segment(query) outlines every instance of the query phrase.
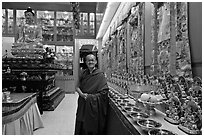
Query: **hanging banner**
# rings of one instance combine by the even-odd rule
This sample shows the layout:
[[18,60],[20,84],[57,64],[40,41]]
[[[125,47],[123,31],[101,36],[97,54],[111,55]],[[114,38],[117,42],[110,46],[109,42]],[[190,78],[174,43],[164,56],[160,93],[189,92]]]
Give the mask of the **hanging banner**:
[[[169,73],[173,75],[176,75],[188,77],[192,77],[191,60],[189,43],[188,32],[188,15],[187,13],[188,9],[187,3],[183,2],[170,2],[166,3],[162,3],[162,6],[158,7],[158,5],[153,7],[156,8],[152,14],[152,24],[153,28],[152,33],[152,41],[153,45],[152,58],[152,72],[157,72],[153,69],[157,68],[158,69],[157,74],[161,75]],[[154,3],[154,5],[158,4],[159,3]]]
[[129,62],[129,73],[132,74],[140,75],[144,75],[144,39],[143,40],[144,34],[144,3],[140,3],[137,5],[132,7],[131,12],[131,14],[128,22],[129,24],[128,23],[129,34],[128,32],[129,37],[128,37],[130,42],[128,46],[129,46],[130,55]]

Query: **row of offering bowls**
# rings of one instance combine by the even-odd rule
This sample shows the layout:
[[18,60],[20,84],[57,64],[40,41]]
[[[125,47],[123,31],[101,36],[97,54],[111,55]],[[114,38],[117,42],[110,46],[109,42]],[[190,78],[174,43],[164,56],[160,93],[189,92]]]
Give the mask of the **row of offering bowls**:
[[111,90],[109,95],[112,99],[115,104],[122,112],[126,113],[129,118],[133,119],[134,123],[135,124],[139,125],[143,130],[147,131],[149,135],[176,135],[176,133],[174,133],[165,129],[161,129],[159,128],[163,125],[162,124],[154,120],[148,118],[151,117],[146,113],[142,110],[144,109],[138,107],[134,104],[129,102],[129,100],[132,98],[126,95],[123,95],[115,91]]

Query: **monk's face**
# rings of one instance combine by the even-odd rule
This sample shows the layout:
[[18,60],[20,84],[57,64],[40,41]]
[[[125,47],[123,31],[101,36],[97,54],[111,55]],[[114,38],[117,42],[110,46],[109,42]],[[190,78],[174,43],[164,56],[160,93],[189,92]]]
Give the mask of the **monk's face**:
[[94,55],[88,55],[86,58],[86,64],[89,69],[90,69],[94,68],[97,63],[96,58]]

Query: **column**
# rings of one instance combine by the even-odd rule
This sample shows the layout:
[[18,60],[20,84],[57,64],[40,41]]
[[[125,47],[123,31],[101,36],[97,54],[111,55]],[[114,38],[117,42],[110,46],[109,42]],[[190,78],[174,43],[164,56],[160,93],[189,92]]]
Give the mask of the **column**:
[[102,38],[98,39],[98,66],[101,71],[102,69],[102,52],[101,54],[102,46],[102,39],[100,39]]
[[153,55],[153,63],[152,61],[153,70],[154,74],[158,74],[158,47],[157,43],[158,39],[158,29],[157,24],[158,26],[157,14],[158,4],[159,3],[155,2],[152,4],[154,5],[154,9],[153,22],[153,43],[152,41],[153,47],[153,52],[154,50]]
[[171,75],[176,75],[176,35],[175,20],[175,4],[174,2],[170,2],[170,71]]

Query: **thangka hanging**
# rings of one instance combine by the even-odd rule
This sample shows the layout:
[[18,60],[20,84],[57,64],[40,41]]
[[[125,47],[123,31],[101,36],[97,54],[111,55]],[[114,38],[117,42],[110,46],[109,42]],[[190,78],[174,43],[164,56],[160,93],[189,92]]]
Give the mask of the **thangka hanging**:
[[171,32],[170,29],[171,26],[170,21],[170,8],[169,3],[164,3],[164,5],[158,9],[157,13],[158,15],[158,37],[157,41],[158,51],[158,72],[163,73],[163,74],[170,73],[170,35],[171,37],[170,32]]
[[102,58],[103,62],[102,67],[103,71],[109,76],[111,76],[108,74],[111,74],[111,57],[110,56],[111,52],[109,47],[110,47],[109,43],[110,45],[110,41],[108,39],[105,43],[105,45],[103,51]]
[[[169,3],[163,3],[162,7],[155,6],[159,8],[153,12],[152,17],[153,17],[152,22],[158,24],[152,24],[153,26],[155,25],[154,30],[152,30],[152,40],[153,44],[155,42],[153,49],[154,49],[152,54],[153,62],[151,67],[153,68],[157,67],[159,75],[165,74],[169,73],[175,75],[183,75],[186,77],[192,77],[191,63],[189,42],[188,35],[188,24],[187,7],[187,3],[183,2],[171,2]],[[155,34],[158,34],[156,39]],[[157,15],[155,17],[155,11]],[[157,33],[154,32],[157,31]],[[154,51],[157,50],[156,52]]]
[[176,5],[173,10],[175,10],[177,15],[176,18],[175,16],[177,22],[176,23],[176,71],[177,75],[183,75],[186,77],[190,77],[192,78],[192,76],[191,59],[189,42],[188,33],[188,6],[186,2],[177,2]]
[[118,41],[117,45],[119,46],[118,52],[119,50],[118,55],[118,72],[120,72],[122,74],[127,72],[127,49],[126,51],[127,45],[126,41],[127,39],[126,40],[127,34],[127,23],[125,23],[127,22],[123,23],[121,29],[119,30],[118,37]]
[[136,6],[133,6],[131,9],[131,14],[128,22],[129,24],[129,28],[128,26],[129,32],[129,38],[130,44],[129,42],[130,49],[129,47],[130,52],[130,56],[129,71],[130,74],[143,75],[144,75],[144,47],[143,43],[144,31],[144,3],[140,3]]

